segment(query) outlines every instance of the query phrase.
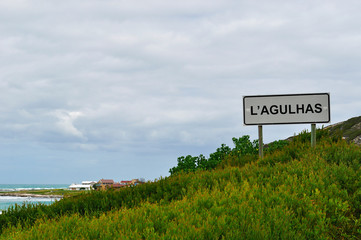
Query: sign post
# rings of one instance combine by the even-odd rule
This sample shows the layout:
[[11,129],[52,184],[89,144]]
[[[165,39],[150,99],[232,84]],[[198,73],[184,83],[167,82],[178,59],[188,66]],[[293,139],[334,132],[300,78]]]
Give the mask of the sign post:
[[314,147],[316,146],[316,124],[312,123],[314,124],[311,124],[311,146]]
[[311,123],[311,145],[315,147],[316,141],[316,123],[326,123],[330,122],[330,93],[310,93],[308,94],[295,94],[273,95],[266,95],[244,96],[243,99],[243,107],[244,125],[258,125],[259,135],[260,156],[263,156],[263,146],[262,125],[287,124],[302,124]]
[[259,146],[259,157],[262,158],[263,158],[263,129],[262,125],[258,125],[258,130]]

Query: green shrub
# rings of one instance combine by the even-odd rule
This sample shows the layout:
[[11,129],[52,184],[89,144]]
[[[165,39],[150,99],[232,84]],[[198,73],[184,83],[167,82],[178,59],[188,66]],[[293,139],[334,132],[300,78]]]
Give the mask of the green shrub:
[[240,156],[253,155],[257,154],[258,150],[258,139],[251,142],[248,135],[238,138],[232,138],[235,147],[232,149],[223,143],[220,148],[217,148],[216,152],[210,154],[208,159],[202,154],[198,157],[194,157],[190,155],[184,156],[179,157],[177,161],[177,166],[173,167],[169,171],[172,175],[183,172],[185,173],[189,172],[193,172],[197,170],[209,170],[214,169],[222,162],[224,158],[231,154],[240,158]]
[[[252,147],[229,151],[218,166],[211,171],[199,169],[196,171],[180,172],[154,182],[123,189],[119,191],[97,191],[70,198],[66,198],[49,206],[39,205],[17,206],[0,215],[1,239],[361,239],[361,149],[353,144],[323,136],[319,139],[315,148],[310,147],[309,140],[302,136],[285,145],[267,153],[262,160],[253,151],[256,145],[247,145]],[[204,158],[196,158],[196,166],[204,166]]]

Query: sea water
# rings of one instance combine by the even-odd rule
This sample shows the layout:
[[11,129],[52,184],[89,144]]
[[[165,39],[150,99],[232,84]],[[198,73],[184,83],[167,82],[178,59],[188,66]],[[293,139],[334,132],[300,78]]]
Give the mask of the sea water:
[[[61,199],[55,198],[47,198],[31,197],[27,197],[5,196],[0,196],[0,213],[3,211],[16,204],[20,205],[29,203],[32,204],[42,203],[43,204],[49,204]],[[70,185],[66,184],[0,184],[0,192],[11,192],[23,190],[31,190],[52,189],[64,189],[68,187]]]

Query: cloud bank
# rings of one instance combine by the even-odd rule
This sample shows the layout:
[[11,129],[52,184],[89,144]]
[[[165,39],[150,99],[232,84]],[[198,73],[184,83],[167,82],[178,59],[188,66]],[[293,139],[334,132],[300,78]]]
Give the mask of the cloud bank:
[[[74,1],[14,0],[0,3],[0,141],[3,151],[0,155],[0,163],[7,172],[0,177],[0,182],[43,182],[66,183],[90,179],[113,178],[117,180],[141,177],[151,180],[168,174],[168,169],[175,165],[178,156],[190,154],[208,154],[224,143],[232,145],[231,138],[248,134],[257,139],[257,128],[242,126],[242,95],[327,92],[331,93],[331,120],[336,122],[360,115],[361,102],[360,98],[361,86],[359,82],[361,56],[360,11],[360,2],[352,1],[347,4],[335,1],[215,1],[193,1],[171,2],[162,0],[142,1]],[[265,126],[265,142],[285,138],[310,126],[305,125]]]

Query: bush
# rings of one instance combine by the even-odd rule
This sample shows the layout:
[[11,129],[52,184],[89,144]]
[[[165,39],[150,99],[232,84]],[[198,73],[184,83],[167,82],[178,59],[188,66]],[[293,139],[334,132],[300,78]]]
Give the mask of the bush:
[[193,172],[197,170],[208,170],[215,169],[222,161],[225,157],[231,154],[238,157],[242,156],[251,155],[257,154],[258,150],[258,139],[251,142],[248,135],[238,138],[232,138],[235,147],[232,149],[223,143],[220,148],[217,148],[216,152],[210,154],[208,160],[202,153],[199,157],[194,157],[190,155],[184,156],[179,157],[177,166],[170,169],[169,172],[173,175],[182,172]]

